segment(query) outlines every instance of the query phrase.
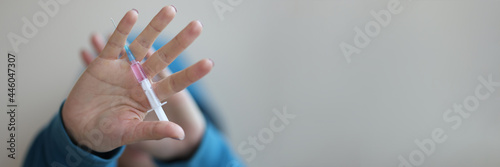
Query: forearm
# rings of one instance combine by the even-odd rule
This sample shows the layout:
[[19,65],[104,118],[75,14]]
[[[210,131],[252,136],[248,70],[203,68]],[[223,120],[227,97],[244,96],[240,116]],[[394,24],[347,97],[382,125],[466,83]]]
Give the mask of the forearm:
[[201,166],[223,166],[240,167],[244,166],[243,162],[241,161],[235,153],[233,153],[228,143],[220,133],[214,126],[209,123],[206,127],[206,130],[203,136],[199,145],[193,154],[189,158],[181,160],[170,161],[166,161],[156,160],[157,165],[162,167]]

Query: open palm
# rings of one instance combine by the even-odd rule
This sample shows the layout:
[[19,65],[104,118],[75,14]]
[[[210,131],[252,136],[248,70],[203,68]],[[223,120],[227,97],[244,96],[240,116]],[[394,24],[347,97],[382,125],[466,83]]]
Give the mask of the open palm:
[[[145,140],[160,139],[168,137],[179,139],[185,138],[182,128],[173,122],[157,121],[143,121],[147,111],[150,107],[144,92],[131,71],[129,61],[125,58],[117,58],[123,49],[127,37],[137,19],[138,13],[133,10],[128,12],[118,24],[117,28],[100,54],[88,67],[74,86],[65,103],[62,112],[63,121],[66,129],[71,138],[78,144],[99,152],[109,151],[120,146]],[[185,48],[191,44],[201,32],[202,26],[198,21],[193,21],[170,42],[154,53],[143,64],[144,69],[149,78],[153,77],[174,60]],[[213,63],[209,59],[204,59],[182,71],[169,76],[153,84],[153,89],[161,101],[178,92],[204,76],[211,70]],[[175,14],[175,10],[170,7],[164,7],[129,47],[139,61],[145,57],[155,39],[171,20]]]

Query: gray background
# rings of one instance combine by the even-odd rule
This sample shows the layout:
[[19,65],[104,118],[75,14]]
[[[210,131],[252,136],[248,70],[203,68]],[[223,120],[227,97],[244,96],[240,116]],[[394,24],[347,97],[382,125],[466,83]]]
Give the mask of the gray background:
[[443,121],[443,113],[470,95],[480,83],[477,78],[491,73],[494,81],[500,81],[499,55],[500,51],[500,22],[498,18],[500,1],[482,0],[440,1],[424,0],[409,2],[402,0],[404,9],[399,15],[393,15],[391,23],[381,31],[361,53],[353,56],[349,64],[338,47],[342,41],[353,44],[354,26],[363,27],[369,21],[374,21],[369,11],[386,9],[387,0],[245,0],[231,11],[224,14],[224,21],[218,17],[211,0],[129,1],[93,1],[73,0],[60,7],[59,12],[26,44],[22,44],[18,53],[17,99],[20,106],[17,118],[17,159],[7,159],[7,125],[8,117],[5,113],[6,95],[6,54],[13,49],[5,36],[10,32],[21,34],[22,17],[31,18],[35,12],[43,11],[36,1],[3,0],[0,4],[0,54],[5,56],[0,57],[0,97],[1,103],[0,123],[1,149],[0,158],[3,167],[20,165],[35,134],[50,120],[84,68],[79,56],[80,48],[90,48],[89,37],[92,32],[107,33],[113,30],[109,18],[120,19],[126,11],[135,8],[141,12],[134,30],[139,32],[159,10],[161,6],[174,4],[179,11],[176,17],[162,34],[166,36],[173,36],[192,20],[202,20],[205,31],[186,52],[191,63],[202,58],[212,58],[216,65],[213,71],[202,81],[219,112],[224,116],[230,144],[235,148],[235,152],[245,159],[249,156],[238,151],[237,147],[249,137],[258,135],[269,123],[274,116],[273,109],[286,110],[296,116],[284,130],[274,134],[272,141],[247,164],[251,166],[398,166],[400,154],[407,159],[411,151],[418,149],[413,140],[429,138],[434,128],[443,128],[448,137],[445,142],[436,145],[436,150],[424,160],[423,166],[500,166],[500,107],[498,90],[480,104],[479,108],[455,131],[450,128],[452,124]]

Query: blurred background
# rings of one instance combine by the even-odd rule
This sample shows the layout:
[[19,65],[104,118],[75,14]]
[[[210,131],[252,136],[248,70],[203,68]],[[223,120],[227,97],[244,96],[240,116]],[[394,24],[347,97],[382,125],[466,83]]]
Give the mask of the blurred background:
[[[205,0],[121,1],[73,0],[61,5],[58,11],[26,43],[20,44],[17,53],[17,99],[19,106],[16,121],[16,160],[8,159],[7,102],[7,53],[15,51],[6,35],[14,32],[22,37],[23,17],[31,21],[34,14],[43,10],[37,1],[3,0],[0,4],[0,39],[1,98],[0,128],[1,144],[1,166],[20,166],[34,137],[56,113],[84,68],[78,52],[83,48],[91,48],[89,40],[92,33],[107,34],[114,29],[108,18],[120,19],[129,9],[135,8],[141,11],[134,32],[139,33],[164,5],[175,5],[178,10],[177,16],[162,33],[162,37],[172,37],[192,20],[201,20],[204,26],[203,34],[185,51],[190,64],[202,58],[212,58],[216,65],[212,72],[200,81],[224,122],[228,140],[235,151],[250,166],[400,166],[406,162],[412,166],[500,166],[500,89],[490,92],[484,88],[480,92],[492,94],[487,99],[469,102],[478,108],[467,117],[462,117],[456,112],[444,114],[456,105],[466,105],[463,101],[475,95],[476,87],[481,85],[480,77],[500,82],[500,38],[499,1],[483,0],[436,1],[428,0],[270,0]],[[271,121],[285,111],[294,116],[282,130],[269,132]],[[370,12],[387,11],[399,1],[399,14],[393,14],[385,27]],[[446,137],[444,142],[425,145],[423,149],[416,143],[429,140],[436,129],[441,129]],[[370,42],[361,48],[353,41],[360,35],[356,27],[366,34],[365,25],[375,26],[368,29],[374,37],[365,35]],[[359,49],[347,59],[341,48],[343,42]],[[260,150],[248,144],[249,137],[257,137],[264,148]],[[450,128],[457,123],[448,118],[460,118],[462,124],[456,129]],[[255,150],[255,157],[244,151]]]

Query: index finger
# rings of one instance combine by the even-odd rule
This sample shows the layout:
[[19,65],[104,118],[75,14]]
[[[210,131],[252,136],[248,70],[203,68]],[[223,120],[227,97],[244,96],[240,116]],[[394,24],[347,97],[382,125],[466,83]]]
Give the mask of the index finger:
[[133,26],[137,20],[138,15],[137,11],[135,9],[128,11],[118,24],[117,27],[109,39],[105,47],[99,56],[99,57],[107,59],[112,59],[112,58],[116,59],[124,47],[126,40],[127,37],[132,29]]

